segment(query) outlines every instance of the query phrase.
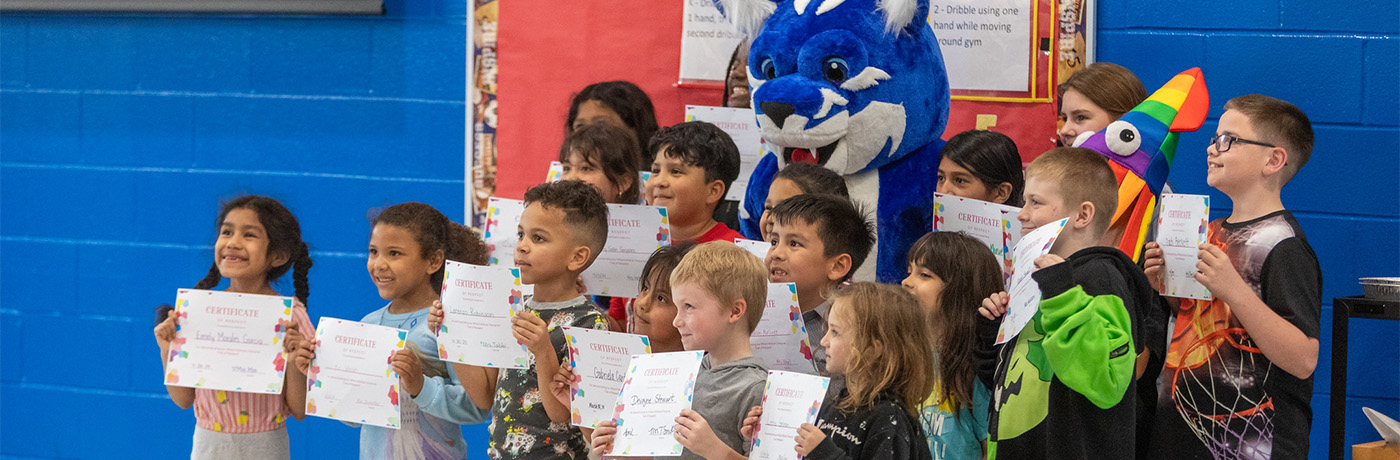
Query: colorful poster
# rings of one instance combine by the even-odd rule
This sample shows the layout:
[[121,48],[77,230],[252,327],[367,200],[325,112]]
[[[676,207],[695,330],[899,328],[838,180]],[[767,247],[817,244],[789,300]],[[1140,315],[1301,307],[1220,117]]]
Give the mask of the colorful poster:
[[571,395],[571,420],[573,425],[592,429],[599,421],[610,420],[632,355],[650,354],[649,340],[646,336],[583,328],[563,327],[563,332],[567,341],[570,361],[574,376]]
[[704,351],[684,351],[680,352],[632,355],[613,413],[617,429],[609,456],[679,456],[682,452],[682,447],[673,436],[675,420],[683,410],[691,407],[696,379],[704,356]]
[[801,373],[770,371],[768,377],[762,402],[763,411],[749,457],[754,460],[799,460],[803,457],[795,451],[797,430],[804,423],[815,424],[829,384],[829,378]]
[[471,265],[447,260],[441,299],[444,310],[443,323],[438,333],[439,357],[445,361],[487,367],[514,369],[527,369],[530,361],[529,351],[515,339],[512,333],[511,318],[524,308],[523,294],[518,268]]
[[684,83],[724,82],[727,72],[727,63],[740,42],[742,37],[729,21],[722,17],[718,10],[710,0],[685,0],[683,4],[682,31],[680,49],[679,82]]
[[469,158],[466,163],[470,168],[470,177],[467,186],[466,214],[472,227],[484,226],[489,197],[496,194],[497,157],[496,146],[497,122],[497,47],[498,5],[497,0],[474,0],[473,21],[468,29],[472,35],[471,41],[472,61],[469,70],[472,79],[469,123],[473,138],[467,145]]
[[770,243],[763,241],[749,240],[740,238],[736,238],[734,241],[735,245],[755,255],[761,260],[765,260],[768,252],[772,246]]
[[286,327],[291,324],[293,298],[285,297],[180,288],[177,292],[176,309],[171,314],[177,315],[176,332],[170,344],[165,379],[165,385],[256,393],[280,394],[283,388],[286,359],[283,350]]
[[349,422],[398,429],[400,425],[399,376],[392,370],[392,360],[396,352],[404,348],[407,331],[388,327],[326,317],[322,317],[316,329],[316,353],[310,364],[307,377],[306,414]]
[[1019,208],[973,199],[934,193],[933,231],[962,232],[984,243],[1002,264],[1004,273],[1010,273],[1011,250],[1020,238],[1020,224],[1016,217],[1020,210]]
[[956,90],[1029,91],[1032,50],[1031,35],[1035,4],[1034,0],[953,0],[935,3],[929,7],[928,23],[936,35],[947,68],[950,88]]
[[770,283],[766,305],[759,323],[751,335],[751,346],[754,355],[763,361],[768,369],[813,374],[818,373],[812,361],[812,353],[804,321],[799,307],[795,284],[791,283]]
[[740,154],[740,173],[729,189],[725,200],[741,201],[745,195],[749,178],[764,153],[762,141],[754,110],[750,108],[735,108],[686,105],[685,121],[704,121],[715,125],[727,133],[735,143]]
[[1013,268],[1008,291],[1010,298],[1007,310],[1002,320],[995,343],[999,344],[1004,343],[1015,337],[1031,320],[1038,309],[1038,305],[1041,299],[1041,290],[1032,276],[1035,259],[1050,252],[1060,232],[1069,219],[1062,219],[1055,222],[1043,225],[1023,237],[1014,248]]
[[1197,268],[1199,246],[1207,242],[1207,229],[1209,222],[1209,196],[1165,193],[1161,195],[1161,206],[1156,240],[1163,251],[1164,263],[1164,296],[1209,300],[1214,298],[1209,290],[1194,278]]
[[582,275],[584,282],[586,294],[632,298],[638,295],[641,273],[646,261],[656,249],[670,244],[670,227],[666,209],[662,207],[616,204],[608,204],[608,224],[609,232],[606,245],[590,267]]

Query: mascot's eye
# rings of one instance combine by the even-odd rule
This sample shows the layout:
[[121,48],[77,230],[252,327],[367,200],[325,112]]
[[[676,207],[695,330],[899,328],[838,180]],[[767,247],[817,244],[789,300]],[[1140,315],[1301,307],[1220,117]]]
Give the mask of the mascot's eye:
[[1119,120],[1112,123],[1106,128],[1105,137],[1105,141],[1108,148],[1115,154],[1126,157],[1132,155],[1137,152],[1141,144],[1141,136],[1137,128],[1129,122]]
[[839,57],[833,56],[825,59],[823,63],[823,69],[824,77],[829,81],[835,83],[844,82],[847,78],[849,69],[845,60]]
[[774,61],[770,58],[765,58],[760,65],[760,71],[766,80],[770,80],[776,78],[776,71]]

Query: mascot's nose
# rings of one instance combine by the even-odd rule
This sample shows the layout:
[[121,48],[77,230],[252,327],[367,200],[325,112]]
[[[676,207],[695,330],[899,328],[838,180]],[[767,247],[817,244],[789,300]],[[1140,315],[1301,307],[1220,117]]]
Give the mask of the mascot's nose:
[[761,102],[760,107],[764,114],[768,115],[778,129],[782,129],[785,121],[788,116],[794,113],[794,109],[793,104],[777,102]]

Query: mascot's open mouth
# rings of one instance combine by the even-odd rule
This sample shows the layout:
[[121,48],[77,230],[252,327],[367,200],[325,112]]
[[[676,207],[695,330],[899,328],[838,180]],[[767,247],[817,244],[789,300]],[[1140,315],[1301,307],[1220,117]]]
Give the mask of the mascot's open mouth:
[[813,164],[823,166],[831,156],[840,140],[814,150],[805,148],[784,148],[783,155],[785,163],[793,163],[793,162]]

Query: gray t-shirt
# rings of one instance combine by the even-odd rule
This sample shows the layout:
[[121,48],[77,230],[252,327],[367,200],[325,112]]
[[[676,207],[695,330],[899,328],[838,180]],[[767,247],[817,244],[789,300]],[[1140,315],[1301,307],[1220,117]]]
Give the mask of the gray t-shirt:
[[[702,362],[701,371],[697,377],[692,408],[702,416],[720,440],[739,453],[747,455],[751,445],[740,435],[740,427],[746,415],[752,407],[761,405],[768,372],[762,361],[753,356],[737,359],[711,368],[711,357],[707,354]],[[680,459],[699,459],[703,458],[686,449]]]

